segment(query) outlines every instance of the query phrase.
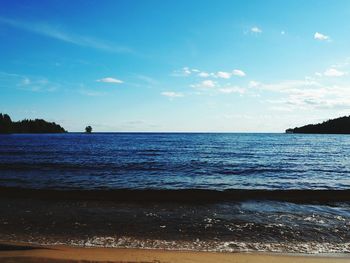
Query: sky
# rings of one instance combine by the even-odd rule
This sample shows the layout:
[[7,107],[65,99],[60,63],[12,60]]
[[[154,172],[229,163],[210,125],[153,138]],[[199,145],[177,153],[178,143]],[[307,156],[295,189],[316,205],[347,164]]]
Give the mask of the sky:
[[14,121],[26,118],[41,118],[59,123],[69,131],[83,131],[86,125],[91,125],[94,131],[239,132],[282,132],[286,129],[350,114],[350,1],[333,0],[283,1],[273,0],[257,1],[191,0],[161,1],[149,0],[117,1],[67,0],[33,1],[0,0],[0,112],[8,113]]

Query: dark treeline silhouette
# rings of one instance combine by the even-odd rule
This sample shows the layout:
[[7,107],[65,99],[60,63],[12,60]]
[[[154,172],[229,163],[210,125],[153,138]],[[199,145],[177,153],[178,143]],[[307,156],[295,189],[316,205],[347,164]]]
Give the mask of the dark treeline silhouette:
[[51,123],[46,121],[42,119],[29,120],[27,119],[21,121],[15,122],[12,121],[9,115],[0,113],[0,133],[56,133],[63,133],[67,131],[59,125],[53,122]]
[[322,123],[316,124],[311,124],[300,127],[297,127],[293,129],[291,128],[286,130],[286,133],[304,133],[325,134],[350,134],[350,116],[345,116],[339,118],[328,120]]

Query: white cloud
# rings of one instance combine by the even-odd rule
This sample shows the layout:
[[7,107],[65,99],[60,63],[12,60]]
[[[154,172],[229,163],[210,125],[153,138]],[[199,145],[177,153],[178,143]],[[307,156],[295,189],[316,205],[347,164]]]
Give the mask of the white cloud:
[[190,75],[191,74],[191,70],[187,67],[184,67],[183,69],[183,73],[186,75]]
[[0,23],[4,24],[30,32],[62,41],[72,44],[103,50],[111,52],[122,53],[129,53],[133,51],[130,48],[108,43],[88,36],[84,36],[78,35],[71,33],[66,32],[56,26],[53,26],[46,23],[15,20],[10,19],[2,17],[0,17]]
[[207,89],[214,88],[216,87],[216,83],[214,81],[210,80],[205,80],[197,84],[189,85],[194,88]]
[[106,77],[101,79],[95,80],[98,82],[110,83],[115,84],[119,84],[123,83],[123,81],[115,78],[110,77]]
[[258,82],[253,80],[249,82],[249,87],[253,88],[258,86],[261,84]]
[[318,32],[317,31],[314,35],[314,39],[322,41],[325,41],[330,39],[329,36],[323,34]]
[[218,71],[216,75],[218,78],[222,78],[227,79],[231,78],[231,74],[228,72],[219,71],[219,73]]
[[331,69],[327,69],[324,73],[325,76],[330,77],[340,77],[345,75],[346,73],[342,71],[338,70],[334,68],[329,68]]
[[235,69],[231,72],[221,71],[215,72],[217,73],[202,71],[198,69],[192,69],[189,67],[184,67],[180,70],[174,70],[172,74],[171,73],[172,76],[181,77],[197,76],[203,78],[210,78],[208,77],[215,78],[229,79],[233,76],[237,76],[242,77],[246,76],[246,74],[243,70]]
[[196,72],[196,68],[194,71],[188,67],[186,67],[188,66],[184,67],[180,70],[174,70],[172,74],[171,74],[172,76],[181,77],[186,77],[190,76],[193,72]]
[[219,92],[226,94],[237,93],[241,94],[245,93],[245,89],[238,87],[234,86],[232,87],[227,87],[221,88],[220,87]]
[[234,69],[236,70],[233,70],[232,74],[236,76],[242,77],[246,76],[246,73],[243,71],[238,69]]
[[165,91],[167,92],[162,92],[161,95],[172,98],[181,97],[185,96],[182,94],[182,93],[170,91]]
[[256,33],[262,33],[262,31],[259,27],[255,26],[251,28],[251,32]]
[[340,86],[332,85],[329,83],[321,83],[314,80],[305,79],[303,80],[289,80],[268,84],[260,83],[254,88],[265,90],[272,92],[279,93],[281,97],[277,99],[268,100],[268,102],[278,106],[275,109],[285,108],[290,110],[297,109],[309,110],[322,109],[333,109],[346,108],[350,109],[350,90],[347,84]]
[[210,74],[206,72],[201,72],[197,75],[200,77],[206,78],[210,76]]
[[347,57],[346,59],[339,63],[337,63],[331,66],[333,68],[344,68],[349,66],[350,64],[350,57]]
[[210,80],[204,80],[206,81],[202,81],[201,85],[203,86],[201,87],[210,88],[214,88],[216,85],[214,81]]

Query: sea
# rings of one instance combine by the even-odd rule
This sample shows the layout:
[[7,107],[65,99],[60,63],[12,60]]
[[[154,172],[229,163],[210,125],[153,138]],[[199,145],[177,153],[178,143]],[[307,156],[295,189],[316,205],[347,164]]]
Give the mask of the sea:
[[78,246],[236,252],[325,253],[350,253],[350,135],[283,134],[273,133],[138,133],[68,133],[63,134],[22,134],[0,135],[0,241],[16,241],[50,245],[63,244]]

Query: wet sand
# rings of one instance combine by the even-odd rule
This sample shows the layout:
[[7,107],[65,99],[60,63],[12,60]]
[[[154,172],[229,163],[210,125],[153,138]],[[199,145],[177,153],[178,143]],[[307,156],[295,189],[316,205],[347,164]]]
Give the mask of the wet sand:
[[133,249],[97,248],[82,248],[63,246],[52,246],[48,247],[34,246],[23,244],[10,244],[4,243],[0,245],[0,262],[5,263],[22,263],[26,262],[33,263],[73,263],[78,262],[82,263],[95,262],[107,262],[111,263],[124,262],[144,263],[147,262],[159,262],[207,263],[211,262],[232,263],[248,263],[252,262],[267,263],[305,263],[350,262],[350,257],[328,256],[329,257],[317,256],[308,256],[274,254],[240,253],[197,252],[189,251],[177,251],[155,250]]
[[229,189],[223,190],[201,189],[164,189],[160,190],[154,189],[123,189],[95,190],[91,189],[79,190],[72,190],[66,189],[62,190],[52,189],[30,189],[18,187],[8,187],[0,186],[0,198],[25,198],[65,201],[102,201],[125,202],[159,202],[196,203],[212,203],[226,201],[236,201],[259,200],[280,201],[298,203],[313,203],[324,204],[332,202],[346,202],[350,201],[350,190],[308,189],[285,189],[281,190],[261,189]]

